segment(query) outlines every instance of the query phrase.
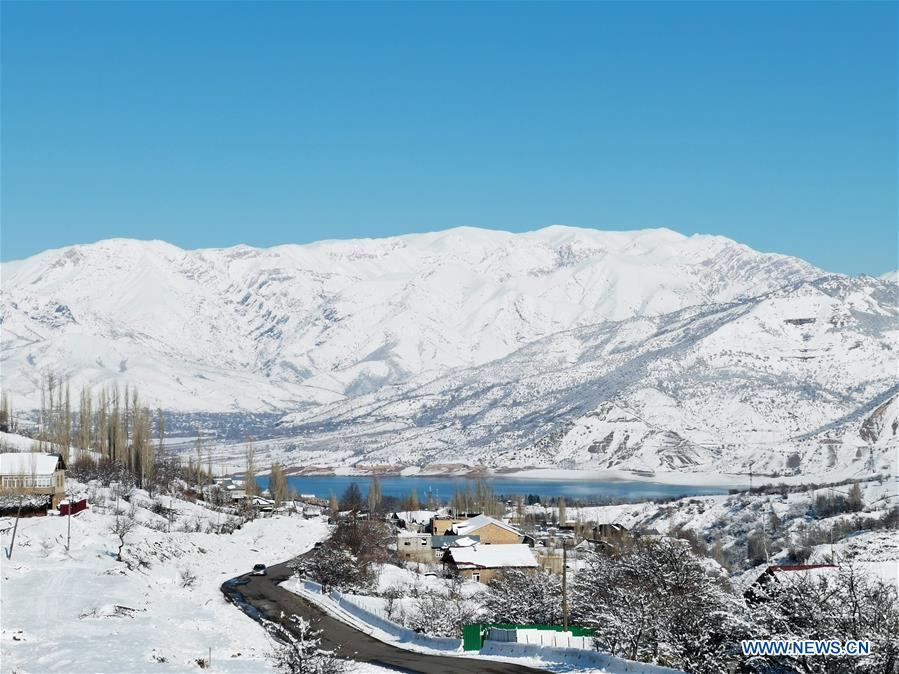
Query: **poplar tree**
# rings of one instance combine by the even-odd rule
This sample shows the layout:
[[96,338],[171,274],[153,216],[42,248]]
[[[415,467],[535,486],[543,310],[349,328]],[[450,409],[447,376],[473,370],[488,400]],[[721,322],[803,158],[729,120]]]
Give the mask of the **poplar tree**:
[[245,484],[245,492],[247,497],[255,496],[258,492],[256,480],[255,451],[251,444],[247,443],[245,457],[246,465],[244,478]]
[[92,446],[92,425],[93,421],[92,416],[92,397],[89,389],[85,386],[81,391],[79,402],[78,425],[77,446],[84,450],[89,450]]
[[278,462],[272,464],[270,474],[269,489],[275,502],[275,507],[279,507],[287,497],[287,480],[282,467]]
[[329,512],[331,521],[336,521],[338,517],[339,513],[339,505],[337,497],[335,493],[332,490],[330,494],[329,505]]
[[370,483],[367,497],[369,512],[374,513],[380,505],[382,499],[380,481],[377,475],[374,475]]

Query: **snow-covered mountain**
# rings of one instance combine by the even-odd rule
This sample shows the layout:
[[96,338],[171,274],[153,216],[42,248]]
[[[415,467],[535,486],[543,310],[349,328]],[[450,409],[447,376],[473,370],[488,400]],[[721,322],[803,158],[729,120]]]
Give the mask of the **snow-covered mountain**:
[[826,276],[814,281],[801,281],[752,299],[689,308],[662,315],[607,322],[559,333],[537,341],[504,358],[473,368],[456,370],[438,378],[385,388],[375,393],[288,416],[283,423],[294,425],[300,438],[296,445],[319,459],[322,446],[350,453],[343,461],[393,464],[462,462],[507,467],[524,466],[665,471],[765,472],[814,473],[886,470],[896,448],[897,354],[897,300],[895,287],[878,279]]
[[246,247],[186,251],[162,242],[114,240],[50,251],[0,267],[3,385],[20,409],[38,404],[41,373],[53,371],[75,387],[113,382],[137,386],[147,401],[176,412],[284,412],[281,428],[297,435],[290,443],[299,463],[441,463],[658,470],[741,470],[756,461],[756,471],[829,471],[876,465],[896,442],[897,285],[881,278],[834,276],[792,257],[761,253],[719,236],[683,236],[668,230],[611,232],[555,226],[523,235],[469,228],[375,240],[334,241],[260,249]]
[[260,249],[246,247],[186,251],[160,241],[111,240],[50,251],[1,266],[3,384],[21,407],[38,405],[40,373],[53,370],[77,387],[113,382],[136,384],[146,399],[167,409],[196,411],[289,410],[366,393],[425,374],[436,376],[453,368],[479,366],[554,333],[610,320],[656,316],[689,307],[752,297],[798,281],[814,279],[823,273],[799,259],[760,253],[722,237],[681,235],[666,229],[613,233],[556,226],[523,235],[468,228],[374,240],[334,241]]

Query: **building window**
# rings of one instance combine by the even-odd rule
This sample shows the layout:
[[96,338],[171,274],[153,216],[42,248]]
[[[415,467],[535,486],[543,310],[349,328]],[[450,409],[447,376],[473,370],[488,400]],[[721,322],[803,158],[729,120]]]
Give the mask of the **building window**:
[[473,572],[472,575],[472,580],[476,582],[480,582],[480,573],[478,572]]

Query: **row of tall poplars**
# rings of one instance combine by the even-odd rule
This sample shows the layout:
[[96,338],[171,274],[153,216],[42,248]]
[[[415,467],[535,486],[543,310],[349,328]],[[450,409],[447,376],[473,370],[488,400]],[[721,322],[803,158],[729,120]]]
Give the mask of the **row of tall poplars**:
[[[39,410],[36,437],[38,451],[59,452],[67,462],[76,458],[72,456],[72,449],[95,451],[100,458],[119,463],[134,475],[137,484],[144,485],[152,476],[156,462],[156,454],[162,452],[165,435],[165,420],[161,409],[153,411],[141,400],[137,388],[126,386],[121,390],[116,384],[93,390],[85,387],[80,390],[76,410],[69,383],[49,373],[43,378],[41,390],[41,405]],[[151,439],[155,427],[156,440]]]

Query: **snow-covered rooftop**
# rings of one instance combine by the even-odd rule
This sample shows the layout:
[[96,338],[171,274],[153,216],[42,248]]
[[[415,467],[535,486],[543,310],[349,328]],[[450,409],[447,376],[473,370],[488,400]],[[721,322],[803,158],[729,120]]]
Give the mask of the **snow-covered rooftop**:
[[467,547],[449,547],[448,553],[458,568],[500,568],[537,567],[538,564],[529,546],[525,544],[490,545],[479,544]]
[[398,519],[406,522],[423,523],[429,522],[431,518],[437,515],[437,511],[431,510],[414,510],[410,511],[398,511],[393,514]]
[[431,534],[414,532],[402,529],[404,530],[399,530],[397,534],[398,538],[430,538]]
[[506,523],[491,517],[482,514],[458,524],[454,525],[453,530],[457,535],[466,535],[486,526],[492,524],[511,532],[520,535],[520,531],[514,527]]
[[0,453],[0,475],[53,475],[60,461],[60,457],[56,454],[23,452],[21,453]]

